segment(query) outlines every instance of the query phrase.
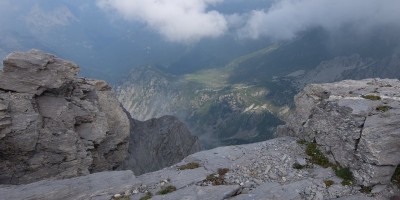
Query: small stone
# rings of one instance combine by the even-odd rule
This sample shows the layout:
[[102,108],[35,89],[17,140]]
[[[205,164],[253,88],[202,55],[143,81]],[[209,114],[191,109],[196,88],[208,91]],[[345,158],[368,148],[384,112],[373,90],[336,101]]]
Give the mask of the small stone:
[[120,194],[116,194],[112,197],[117,198],[121,198],[123,196]]
[[371,193],[376,194],[374,193],[379,193],[386,189],[386,185],[377,185],[373,187],[371,191]]

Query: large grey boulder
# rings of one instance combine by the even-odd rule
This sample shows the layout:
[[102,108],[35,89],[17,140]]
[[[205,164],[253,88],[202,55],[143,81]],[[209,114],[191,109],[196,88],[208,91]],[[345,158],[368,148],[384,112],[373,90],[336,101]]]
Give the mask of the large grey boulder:
[[93,80],[75,77],[78,67],[73,63],[59,59],[52,55],[41,52],[36,49],[25,53],[21,52],[10,54],[4,61],[4,71],[0,72],[0,184],[17,184],[28,183],[43,179],[56,178],[65,178],[83,175],[104,170],[111,170],[117,168],[127,156],[130,128],[129,118],[120,106],[111,89],[104,81]]
[[145,173],[159,170],[166,167],[170,166],[179,162],[187,156],[201,150],[201,146],[197,137],[192,136],[186,125],[174,116],[163,116],[163,117],[151,119],[143,122],[132,119],[132,129],[129,147],[129,157],[123,164],[122,169],[129,169],[134,171],[135,175],[140,175]]
[[278,129],[278,135],[287,135],[299,137],[307,140],[316,142],[333,163],[338,163],[343,167],[349,167],[359,184],[366,185],[386,184],[390,182],[391,177],[400,161],[400,81],[387,79],[367,79],[359,81],[348,80],[335,83],[309,85],[295,97],[296,109],[295,113],[287,119],[287,124]]
[[27,53],[21,52],[12,53],[6,57],[3,63],[4,66],[3,71],[5,72],[0,74],[0,88],[16,92],[38,94],[42,93],[45,89],[56,89],[67,83],[71,82],[79,71],[79,67],[71,62],[60,59],[52,55],[44,53],[38,50],[32,50]]

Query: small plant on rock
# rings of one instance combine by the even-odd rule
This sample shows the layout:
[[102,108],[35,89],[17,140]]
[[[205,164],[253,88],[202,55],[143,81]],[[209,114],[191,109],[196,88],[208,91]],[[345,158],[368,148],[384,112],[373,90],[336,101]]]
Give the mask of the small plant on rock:
[[296,162],[295,162],[292,167],[295,169],[296,169],[300,170],[304,168],[305,166],[300,164]]
[[370,194],[372,190],[372,187],[368,186],[361,186],[361,189],[359,191],[366,194]]
[[176,187],[172,185],[169,185],[163,188],[159,191],[156,193],[159,195],[163,195],[174,192],[175,190],[176,192]]
[[307,141],[303,139],[299,139],[298,141],[297,139],[297,143],[301,145],[307,144]]
[[342,184],[343,185],[352,185],[353,183],[353,175],[349,168],[344,168],[337,166],[335,166],[334,169],[335,175],[343,179]]
[[318,148],[317,144],[314,142],[310,143],[308,143],[306,149],[306,154],[311,157],[311,159],[310,161],[315,164],[319,165],[325,168],[332,166],[332,165],[329,161],[329,160]]
[[376,95],[362,95],[363,98],[366,99],[370,100],[375,101],[381,100],[381,97]]
[[333,185],[334,183],[334,181],[332,180],[326,179],[328,180],[324,180],[324,183],[326,187],[329,187]]
[[178,169],[181,170],[195,169],[200,167],[200,164],[196,162],[191,162],[185,165],[179,166]]
[[230,170],[227,168],[219,168],[217,172],[219,173],[214,173],[207,176],[205,180],[202,182],[209,182],[213,185],[221,185],[225,184],[225,174]]
[[389,106],[379,106],[375,109],[378,111],[382,112],[386,112],[390,110],[392,108]]
[[145,196],[142,197],[138,200],[147,200],[151,199],[153,195],[152,194],[151,192],[146,192]]

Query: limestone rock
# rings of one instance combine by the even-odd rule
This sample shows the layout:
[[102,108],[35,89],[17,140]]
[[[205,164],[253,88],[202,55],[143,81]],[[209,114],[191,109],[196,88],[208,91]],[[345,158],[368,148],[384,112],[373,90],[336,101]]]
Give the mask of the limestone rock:
[[388,79],[366,79],[359,81],[343,81],[335,83],[323,84],[315,84],[309,85],[295,97],[296,109],[295,113],[289,117],[287,124],[278,129],[278,135],[289,135],[299,137],[311,141],[315,140],[320,147],[326,154],[332,162],[337,162],[343,167],[349,167],[354,174],[357,182],[362,185],[368,185],[385,184],[389,183],[396,166],[400,164],[400,81]]
[[135,175],[139,175],[145,173],[155,171],[170,166],[179,162],[187,156],[201,150],[201,148],[197,137],[192,136],[187,127],[175,117],[171,116],[164,116],[160,118],[151,119],[143,122],[135,120],[132,120],[132,130],[129,148],[129,158],[124,162],[123,169],[130,169],[134,171]]
[[91,172],[95,172],[115,169],[126,159],[130,132],[130,124],[129,119],[118,102],[110,88],[105,82],[75,77],[79,67],[70,62],[62,60],[54,56],[35,50],[24,53],[18,52],[9,55],[4,62],[4,71],[0,73],[0,184],[17,184],[28,183],[43,179],[56,178],[65,178],[89,174]]
[[75,200],[100,199],[109,200],[115,194],[124,192],[128,190],[133,186],[140,185],[140,181],[136,179],[131,171],[118,171],[114,172],[106,172],[96,173],[85,176],[69,179],[52,181],[46,180],[19,186],[0,186],[1,199],[31,199],[54,200]]
[[79,70],[78,66],[71,62],[60,59],[52,55],[44,53],[38,50],[32,50],[28,52],[19,52],[8,55],[3,62],[4,67],[3,70],[4,72],[0,74],[0,88],[11,91],[25,93],[40,94],[47,89],[57,89],[67,83],[72,81]]

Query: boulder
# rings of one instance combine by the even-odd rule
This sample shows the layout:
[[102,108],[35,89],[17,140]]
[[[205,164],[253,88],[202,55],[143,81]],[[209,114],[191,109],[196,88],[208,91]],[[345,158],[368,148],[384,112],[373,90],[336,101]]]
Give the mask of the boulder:
[[288,119],[286,125],[278,127],[278,135],[287,135],[299,137],[311,141],[315,141],[333,163],[337,163],[343,167],[348,167],[353,173],[357,182],[362,185],[388,184],[395,170],[400,161],[400,81],[388,79],[364,79],[366,80],[354,81],[350,80],[325,84],[313,84],[309,85],[295,97],[296,110]]

